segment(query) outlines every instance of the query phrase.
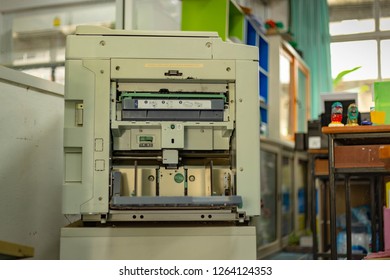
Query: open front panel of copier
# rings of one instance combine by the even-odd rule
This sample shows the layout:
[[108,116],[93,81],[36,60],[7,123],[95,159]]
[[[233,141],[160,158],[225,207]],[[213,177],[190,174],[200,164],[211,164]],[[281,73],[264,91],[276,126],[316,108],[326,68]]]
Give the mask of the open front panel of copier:
[[[112,192],[111,209],[169,209],[202,210],[205,217],[212,214],[203,210],[226,210],[230,213],[242,204],[242,198],[237,195],[235,185],[235,166],[231,144],[234,138],[234,81],[198,81],[191,79],[180,83],[172,79],[166,81],[153,81],[146,83],[119,82],[113,85],[117,89],[112,103],[111,128],[113,139],[112,176]],[[179,71],[188,72],[188,69],[179,69]],[[186,64],[183,60],[180,64]]]
[[[63,212],[67,214],[81,214],[84,221],[140,222],[153,221],[223,221],[244,222],[251,216],[259,214],[259,130],[257,53],[251,47],[225,43],[212,33],[200,35],[159,35],[150,36],[109,31],[105,29],[89,29],[68,38],[66,72],[64,160],[65,164]],[[79,49],[80,45],[90,46],[87,52]],[[151,50],[145,51],[147,43]]]

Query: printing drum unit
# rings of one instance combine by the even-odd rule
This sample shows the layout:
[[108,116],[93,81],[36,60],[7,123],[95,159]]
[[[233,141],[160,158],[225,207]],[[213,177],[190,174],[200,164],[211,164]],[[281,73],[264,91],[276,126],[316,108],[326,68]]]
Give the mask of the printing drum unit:
[[159,93],[127,93],[121,95],[122,99],[122,120],[127,121],[223,121],[224,117],[225,97],[223,94],[212,94],[176,93],[161,94]]

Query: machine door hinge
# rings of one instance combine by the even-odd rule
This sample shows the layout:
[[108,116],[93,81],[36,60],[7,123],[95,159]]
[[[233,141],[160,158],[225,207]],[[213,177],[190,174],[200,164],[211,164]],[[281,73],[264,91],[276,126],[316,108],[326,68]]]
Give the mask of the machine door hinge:
[[83,110],[84,108],[83,103],[77,103],[76,106],[76,113],[75,118],[76,126],[83,126]]

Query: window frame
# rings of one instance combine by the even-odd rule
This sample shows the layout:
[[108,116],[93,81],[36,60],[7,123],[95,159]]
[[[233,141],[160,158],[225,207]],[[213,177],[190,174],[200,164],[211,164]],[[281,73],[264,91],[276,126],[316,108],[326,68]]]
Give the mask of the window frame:
[[380,0],[373,0],[373,9],[375,29],[373,32],[359,33],[353,34],[335,35],[331,35],[330,40],[331,38],[331,43],[346,42],[359,41],[372,40],[376,40],[377,54],[377,67],[378,75],[376,80],[383,80],[382,75],[381,52],[381,40],[390,40],[390,30],[380,31]]

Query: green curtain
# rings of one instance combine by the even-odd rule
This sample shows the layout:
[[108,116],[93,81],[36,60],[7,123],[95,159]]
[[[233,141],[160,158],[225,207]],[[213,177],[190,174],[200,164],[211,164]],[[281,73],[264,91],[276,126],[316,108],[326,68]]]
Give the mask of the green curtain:
[[316,120],[320,112],[320,93],[328,92],[332,92],[332,78],[331,73],[330,50],[329,17],[328,6],[326,0],[290,0],[290,29],[297,44],[297,48],[303,52],[303,58],[309,67],[311,72],[311,117]]

